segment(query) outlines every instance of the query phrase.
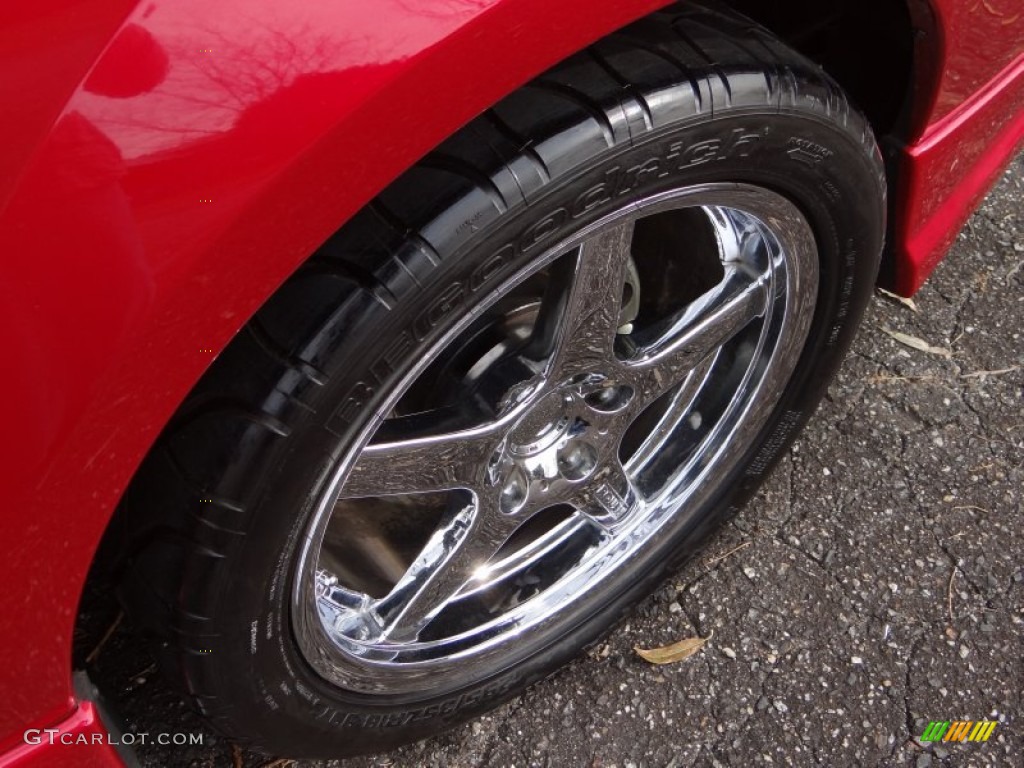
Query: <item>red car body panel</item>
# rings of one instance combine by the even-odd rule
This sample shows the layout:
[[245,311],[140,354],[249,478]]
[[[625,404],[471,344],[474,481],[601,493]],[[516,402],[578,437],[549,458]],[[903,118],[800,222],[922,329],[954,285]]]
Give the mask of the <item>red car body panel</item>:
[[[1024,139],[1024,30],[1018,29],[1016,42],[1017,56],[962,104],[928,126],[912,145],[905,150],[902,164],[894,241],[891,245],[894,264],[893,288],[907,297],[916,292],[947,251],[964,223]],[[1024,24],[1024,10],[1017,16],[1018,24]]]
[[70,716],[46,729],[24,729],[19,735],[21,744],[0,755],[0,763],[6,768],[66,768],[70,765],[80,768],[106,768],[124,765],[114,744],[120,738],[109,733],[92,701],[82,701],[77,703]]
[[[7,363],[3,386],[5,448],[0,466],[0,538],[8,550],[0,569],[6,588],[0,623],[0,765],[49,765],[67,747],[24,744],[25,729],[56,727],[75,734],[102,731],[90,704],[76,700],[71,684],[71,640],[81,589],[95,549],[124,488],[160,430],[208,365],[258,307],[328,235],[419,157],[488,106],[548,66],[666,2],[657,0],[390,0],[284,4],[260,0],[159,0],[138,5],[130,0],[42,0],[0,8],[0,216],[0,320]],[[969,0],[913,0],[922,24],[933,31],[920,51],[914,134],[902,156],[894,226],[895,282],[904,293],[915,291],[1024,136],[1024,16],[1015,0],[986,0],[984,14]],[[114,752],[106,747],[88,750],[95,764],[119,764]]]

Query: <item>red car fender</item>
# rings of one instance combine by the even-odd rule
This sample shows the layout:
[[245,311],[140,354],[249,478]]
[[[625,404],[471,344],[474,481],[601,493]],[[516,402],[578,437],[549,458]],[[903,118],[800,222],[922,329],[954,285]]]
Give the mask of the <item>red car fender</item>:
[[890,257],[892,261],[891,288],[908,297],[917,291],[945,254],[961,228],[1008,161],[1024,143],[1024,13],[1019,0],[987,0],[982,4],[963,0],[909,0],[916,27],[926,32],[919,37],[916,70],[914,127],[899,160]]

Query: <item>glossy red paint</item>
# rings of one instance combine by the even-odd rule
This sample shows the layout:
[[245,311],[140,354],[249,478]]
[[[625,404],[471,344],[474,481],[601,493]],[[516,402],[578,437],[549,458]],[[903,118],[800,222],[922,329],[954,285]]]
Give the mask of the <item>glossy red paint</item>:
[[[98,540],[128,480],[158,432],[209,363],[260,304],[330,233],[423,153],[522,82],[591,41],[666,3],[662,0],[392,0],[284,4],[261,0],[157,0],[139,5],[129,0],[43,0],[5,4],[0,11],[0,103],[19,119],[0,122],[0,320],[7,364],[2,387],[6,448],[0,467],[0,538],[8,548],[0,570],[6,589],[0,620],[0,751],[19,748],[26,727],[73,726],[87,704],[77,704],[71,691],[70,646],[78,597]],[[1002,16],[986,23],[984,35],[958,28],[977,4],[966,0],[937,0],[930,66],[936,86],[917,109],[921,129],[906,149],[902,193],[895,210],[901,289],[916,287],[938,251],[928,249],[952,237],[976,196],[1022,136],[1020,49],[1024,20],[1012,13],[1017,0],[987,0]],[[1009,110],[1006,122],[990,121],[998,110]]]
[[[937,82],[931,100],[922,104],[929,123],[935,123],[962,106],[986,88],[997,74],[1005,70],[1024,53],[1024,9],[1019,0],[934,0],[929,7],[935,18],[928,26],[936,31],[939,60],[932,64]],[[912,4],[918,4],[922,0],[912,0]]]
[[[892,245],[895,268],[892,288],[906,297],[916,292],[947,251],[961,228],[1007,162],[1024,143],[1024,53],[1023,49],[1013,61],[961,105],[930,126],[919,140],[905,151],[898,197],[898,217],[895,223],[896,240]],[[1024,15],[1022,11],[1021,20],[1018,48],[1024,49]]]
[[79,703],[68,717],[59,723],[44,729],[26,729],[19,735],[21,744],[0,755],[0,768],[65,768],[72,765],[76,768],[117,768],[124,764],[113,744],[113,737],[104,726],[93,703],[85,701]]
[[947,251],[954,238],[1009,159],[1024,145],[1024,10],[1018,0],[908,0],[916,27],[923,32],[918,36],[917,77],[912,115],[913,127],[899,162],[899,175],[892,213],[894,236],[890,246],[893,265],[890,288],[908,297],[917,291]]

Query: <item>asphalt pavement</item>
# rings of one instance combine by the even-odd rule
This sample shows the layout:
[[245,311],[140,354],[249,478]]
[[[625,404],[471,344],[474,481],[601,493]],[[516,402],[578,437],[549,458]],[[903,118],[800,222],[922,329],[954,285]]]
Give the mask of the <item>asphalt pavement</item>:
[[[1021,514],[1024,461],[1024,157],[1019,157],[957,239],[953,250],[912,303],[877,294],[854,347],[818,413],[755,499],[709,544],[703,555],[678,572],[602,645],[492,714],[428,741],[377,757],[325,763],[283,763],[240,752],[208,730],[162,682],[131,624],[121,623],[90,670],[132,730],[202,732],[203,747],[146,746],[137,751],[144,766],[245,766],[360,768],[375,766],[583,766],[595,768],[658,766],[1024,766],[1024,531]],[[929,721],[996,720],[998,724],[985,743],[920,742]],[[678,663],[655,667],[637,656],[633,648],[659,646],[692,637],[710,637],[700,652]]]

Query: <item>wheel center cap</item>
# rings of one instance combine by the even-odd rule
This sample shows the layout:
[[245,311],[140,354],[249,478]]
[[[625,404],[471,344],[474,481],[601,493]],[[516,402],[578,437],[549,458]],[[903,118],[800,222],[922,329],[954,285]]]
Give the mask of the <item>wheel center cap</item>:
[[541,452],[556,442],[566,431],[571,424],[570,411],[573,400],[570,394],[556,391],[547,394],[540,399],[526,412],[509,433],[509,449],[515,454],[528,456]]

